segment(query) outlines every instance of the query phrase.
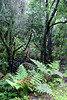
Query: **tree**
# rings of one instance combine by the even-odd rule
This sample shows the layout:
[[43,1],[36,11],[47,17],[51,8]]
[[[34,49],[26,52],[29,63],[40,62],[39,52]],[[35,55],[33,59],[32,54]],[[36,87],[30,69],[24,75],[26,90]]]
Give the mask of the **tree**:
[[[63,17],[61,16],[61,18],[60,17],[61,21],[57,21],[59,20],[59,14],[58,13],[60,9],[61,5],[63,5],[65,2],[58,0],[54,0],[48,1],[50,0],[45,0],[45,2],[40,0],[40,2],[37,0],[36,2],[35,0],[31,3],[32,5],[31,6],[33,11],[34,12],[30,13],[32,17],[33,21],[33,22],[36,21],[34,22],[38,21],[36,20],[36,16],[37,15],[40,13],[40,16],[37,16],[38,18],[42,19],[43,17],[42,15],[41,17],[43,7],[44,5],[44,9],[45,11],[43,13],[45,12],[44,17],[45,18],[41,21],[40,19],[39,21],[41,24],[42,26],[42,22],[43,20],[45,22],[44,35],[42,30],[41,32],[43,33],[38,36],[42,35],[40,43],[41,47],[40,45],[41,55],[41,61],[44,63],[48,62],[48,60],[52,61],[52,39],[51,41],[52,37],[52,32],[51,34],[54,25],[56,25],[62,23],[62,24],[67,23],[66,17],[64,17],[64,14]],[[35,8],[37,11],[36,7],[37,9],[36,5],[39,7],[39,5],[42,5],[40,6],[41,8],[41,13],[40,12],[35,14],[34,15],[35,11],[36,13]],[[63,11],[62,9],[63,12],[66,12],[64,9],[67,6],[63,6],[65,7],[63,8],[62,7]],[[33,25],[34,27],[37,23],[33,23]],[[35,27],[32,28],[37,32]],[[38,27],[38,30],[42,29]],[[48,53],[48,57],[47,59],[47,55]],[[61,15],[62,15],[62,12],[61,11]],[[63,21],[62,18],[64,19]],[[34,5],[35,3],[35,7]],[[38,8],[39,10],[40,8]]]
[[[16,4],[12,5],[14,4],[12,3],[17,3],[12,0],[8,1],[8,4],[6,4],[7,2],[7,0],[4,1],[4,0],[2,2],[1,14],[0,19],[1,17],[0,22],[0,37],[3,44],[5,48],[6,52],[5,55],[6,53],[6,58],[8,63],[10,72],[12,73],[13,71],[13,66],[14,56],[17,50],[18,51],[20,48],[25,47],[21,50],[25,51],[30,41],[32,33],[31,33],[27,43],[26,42],[26,47],[25,44],[22,40],[20,47],[16,42],[19,37],[19,31],[21,33],[22,30],[24,33],[23,29],[21,29],[24,25],[25,24],[21,25],[23,24],[19,23],[24,21],[24,16],[23,18],[24,14],[23,12],[25,11],[22,12],[21,9],[17,11],[14,11],[16,8],[14,10],[14,5]],[[22,5],[24,10],[24,4],[23,6],[21,0],[20,1],[21,7]],[[17,16],[16,12],[19,12],[17,13],[21,15],[18,15]],[[19,9],[18,7],[17,9]],[[23,13],[23,17],[22,15]]]

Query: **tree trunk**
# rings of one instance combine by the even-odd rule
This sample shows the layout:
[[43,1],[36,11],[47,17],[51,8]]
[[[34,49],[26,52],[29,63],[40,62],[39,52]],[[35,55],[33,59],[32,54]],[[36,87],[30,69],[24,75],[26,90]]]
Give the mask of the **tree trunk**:
[[47,36],[48,38],[48,43],[47,47],[48,53],[48,61],[50,62],[54,61],[52,59],[52,41],[51,40],[52,34],[49,32]]
[[41,50],[41,56],[40,61],[43,62],[43,50]]
[[12,49],[7,50],[8,58],[8,60],[9,70],[12,74],[13,70],[12,61],[12,57],[11,50]]
[[43,63],[46,63],[47,59],[46,61],[46,47],[47,35],[49,30],[48,23],[48,16],[49,18],[47,9],[48,7],[48,0],[46,0],[46,6],[45,4],[46,10],[46,14],[45,19],[46,17],[45,24],[45,28],[44,37],[42,43],[42,49],[43,55],[40,55],[44,57],[40,57],[43,59],[41,59]]
[[[58,5],[60,1],[61,0],[57,0],[56,3],[56,4],[50,17],[50,19],[49,19],[48,6],[48,0],[46,0],[45,4],[46,2],[45,8],[46,6],[46,14],[45,19],[46,17],[45,24],[45,29],[44,36],[42,44],[42,47],[41,47],[43,51],[44,57],[43,61],[42,62],[46,63],[47,61],[46,57],[47,57],[46,53],[47,55],[46,50],[46,46],[47,40],[47,36],[50,30],[50,25],[53,18],[57,10]],[[51,57],[52,52],[51,48],[52,46],[50,45],[52,45],[51,40],[51,35],[49,41],[51,43],[49,46],[49,50],[48,48],[49,54],[49,60],[50,58],[52,62],[52,55]],[[42,56],[42,58],[43,58],[43,57]]]

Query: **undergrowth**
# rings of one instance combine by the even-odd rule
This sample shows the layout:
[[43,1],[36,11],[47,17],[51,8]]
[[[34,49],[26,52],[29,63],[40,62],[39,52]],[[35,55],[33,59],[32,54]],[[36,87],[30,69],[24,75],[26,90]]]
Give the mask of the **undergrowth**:
[[67,83],[63,83],[62,81],[61,85],[57,86],[59,87],[55,87],[53,88],[54,98],[56,100],[67,100]]
[[[20,98],[22,98],[21,100],[30,100],[29,93],[33,93],[33,94],[35,93],[42,94],[46,93],[52,95],[54,95],[54,90],[50,88],[54,88],[59,86],[62,82],[62,75],[59,71],[59,61],[56,61],[50,64],[46,65],[43,64],[38,61],[30,59],[38,66],[36,66],[37,68],[35,71],[34,67],[32,70],[28,69],[30,70],[26,70],[22,64],[19,67],[16,73],[16,75],[8,73],[5,77],[0,80],[0,96],[1,100],[8,100],[12,100],[13,97],[14,99],[15,100],[18,98],[18,100],[20,100]],[[8,93],[9,91],[9,95]],[[59,100],[58,98],[57,100]],[[8,99],[7,98],[8,96]]]

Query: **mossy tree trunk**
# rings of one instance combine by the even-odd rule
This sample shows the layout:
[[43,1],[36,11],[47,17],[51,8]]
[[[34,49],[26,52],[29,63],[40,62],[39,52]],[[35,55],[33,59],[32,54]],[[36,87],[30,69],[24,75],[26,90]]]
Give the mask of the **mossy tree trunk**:
[[[45,29],[44,36],[42,41],[42,45],[41,49],[42,47],[41,54],[41,61],[44,63],[50,62],[48,60],[52,61],[52,55],[51,57],[52,54],[52,50],[51,49],[52,45],[51,47],[52,43],[51,40],[50,27],[51,22],[54,17],[55,14],[57,10],[58,5],[60,1],[61,0],[57,0],[55,6],[51,15],[49,19],[48,6],[49,6],[48,3],[49,5],[48,0],[46,0],[45,4],[46,3],[45,5],[46,9],[46,14],[45,19],[46,17],[45,24]],[[49,57],[48,58],[50,59],[47,59],[47,38],[48,40],[48,44],[49,48],[48,49]],[[55,1],[55,0],[52,2],[52,4],[50,8],[52,7]],[[48,34],[50,34],[49,36],[48,38]],[[55,25],[55,24],[54,23],[54,25]],[[52,24],[52,26],[53,26],[53,25]],[[50,44],[50,45],[49,46],[49,44]]]

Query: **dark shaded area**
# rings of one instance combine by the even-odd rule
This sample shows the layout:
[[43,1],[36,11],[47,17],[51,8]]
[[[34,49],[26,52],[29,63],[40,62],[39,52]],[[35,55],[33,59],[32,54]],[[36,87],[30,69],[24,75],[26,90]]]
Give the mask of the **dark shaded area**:
[[[67,70],[67,59],[63,57],[62,59],[61,57],[60,65],[60,69],[58,70],[62,73],[65,73],[65,70]],[[67,77],[63,77],[64,82],[67,83]]]
[[60,70],[62,70],[67,69],[67,59],[63,57],[60,59]]

